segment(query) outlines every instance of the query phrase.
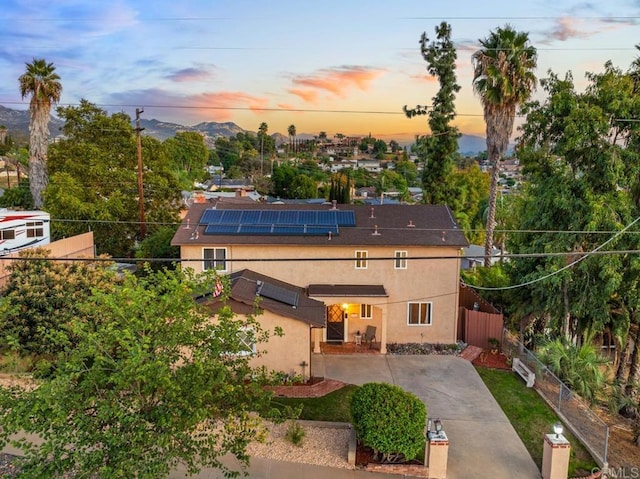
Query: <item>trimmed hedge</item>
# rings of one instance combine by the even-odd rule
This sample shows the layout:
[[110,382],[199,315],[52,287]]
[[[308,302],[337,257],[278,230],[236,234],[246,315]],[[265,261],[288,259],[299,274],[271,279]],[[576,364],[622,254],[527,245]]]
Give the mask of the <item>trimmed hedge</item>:
[[423,402],[415,395],[396,386],[384,383],[366,383],[355,391],[351,400],[351,412],[352,420],[360,441],[365,445],[372,448],[383,462],[397,462],[403,459],[408,460],[414,459],[424,452],[425,444],[426,408]]

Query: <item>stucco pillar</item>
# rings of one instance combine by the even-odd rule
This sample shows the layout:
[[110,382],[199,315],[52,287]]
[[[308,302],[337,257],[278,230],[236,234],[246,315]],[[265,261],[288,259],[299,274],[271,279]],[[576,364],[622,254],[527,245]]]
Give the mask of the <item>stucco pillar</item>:
[[380,350],[381,354],[387,354],[387,331],[388,327],[387,322],[388,316],[387,309],[386,305],[381,308],[381,331],[380,346]]
[[321,337],[323,330],[324,329],[314,328],[312,329],[313,347],[313,353],[320,354],[321,352],[320,341],[321,343]]
[[446,479],[447,475],[447,468],[449,441],[444,431],[437,432],[430,432],[427,437],[426,465],[428,468],[428,479]]
[[567,479],[568,475],[568,469],[571,449],[569,441],[561,434],[546,434],[544,440],[544,444],[542,468],[542,479]]

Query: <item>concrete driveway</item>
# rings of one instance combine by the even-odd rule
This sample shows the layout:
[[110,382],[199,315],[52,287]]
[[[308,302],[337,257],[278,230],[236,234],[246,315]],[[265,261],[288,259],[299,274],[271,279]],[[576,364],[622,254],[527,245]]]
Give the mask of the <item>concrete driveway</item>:
[[493,479],[539,479],[540,472],[519,437],[470,362],[457,357],[432,355],[426,356],[364,355],[314,355],[312,375],[326,377],[357,385],[369,382],[387,382],[398,386],[417,395],[426,404],[429,417],[441,419],[450,442],[448,464],[448,479],[466,479],[474,477],[489,477]]

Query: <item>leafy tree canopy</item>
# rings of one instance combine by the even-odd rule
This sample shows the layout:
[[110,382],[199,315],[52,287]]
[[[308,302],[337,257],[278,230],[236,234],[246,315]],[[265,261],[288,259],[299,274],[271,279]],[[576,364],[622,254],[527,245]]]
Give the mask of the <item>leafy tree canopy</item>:
[[[226,454],[234,455],[245,466],[248,461],[246,445],[261,436],[257,412],[265,412],[270,396],[256,379],[261,375],[250,367],[243,340],[264,341],[268,335],[253,318],[237,319],[225,305],[212,320],[210,313],[196,304],[193,298],[212,291],[218,279],[211,273],[195,275],[186,270],[152,272],[142,278],[126,275],[121,286],[110,292],[94,289],[93,294],[79,298],[78,315],[71,328],[77,340],[75,347],[59,355],[50,376],[32,390],[0,388],[1,448],[10,441],[26,453],[21,478],[62,477],[71,473],[82,477],[155,479],[165,477],[178,465],[184,465],[192,475],[203,467],[225,468],[220,459]],[[26,440],[9,440],[10,435],[19,432],[34,434],[42,439],[40,445]]]
[[[89,230],[93,230],[98,253],[107,253],[115,257],[131,257],[140,228],[137,222],[139,217],[136,142],[130,118],[124,113],[110,114],[83,99],[79,106],[58,107],[58,114],[65,122],[63,129],[65,138],[51,145],[48,163],[50,181],[45,194],[45,209],[60,221],[52,222],[52,237],[56,239],[70,236]],[[142,150],[144,169],[145,215],[149,225],[147,230],[150,235],[159,224],[177,222],[180,206],[180,188],[175,171],[161,143],[145,135],[142,139]]]

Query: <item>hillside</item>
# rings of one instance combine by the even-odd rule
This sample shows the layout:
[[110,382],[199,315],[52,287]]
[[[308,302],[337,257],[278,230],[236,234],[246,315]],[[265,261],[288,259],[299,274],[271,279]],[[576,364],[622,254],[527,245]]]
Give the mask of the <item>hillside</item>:
[[[176,123],[162,121],[154,119],[142,119],[140,125],[144,130],[143,134],[153,137],[161,141],[174,136],[179,132],[191,131],[203,134],[208,145],[212,147],[217,137],[229,137],[249,131],[244,129],[232,122],[204,122],[191,126],[187,126]],[[16,138],[28,138],[29,112],[25,110],[16,110],[0,105],[0,125],[6,126],[8,134]],[[458,140],[459,150],[462,154],[473,155],[486,149],[485,138],[471,135],[463,135]],[[61,120],[52,116],[49,126],[52,138],[58,136],[63,125]],[[276,145],[288,143],[289,139],[288,135],[276,132],[269,135],[275,139]],[[313,139],[314,135],[306,133],[299,133],[297,139]]]

